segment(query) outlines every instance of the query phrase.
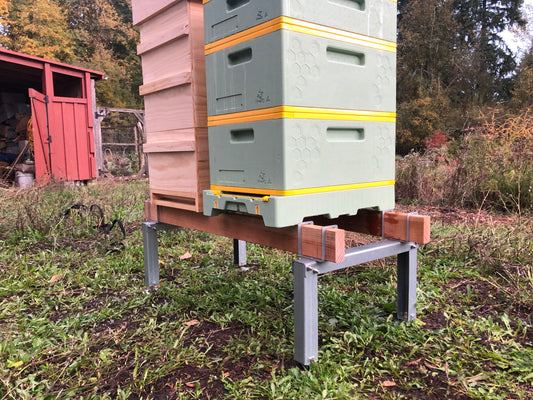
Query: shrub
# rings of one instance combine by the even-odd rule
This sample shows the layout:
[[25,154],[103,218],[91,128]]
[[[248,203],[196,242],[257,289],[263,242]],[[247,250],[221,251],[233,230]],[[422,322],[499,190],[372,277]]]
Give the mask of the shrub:
[[475,207],[520,212],[533,207],[533,120],[529,109],[519,114],[500,117],[495,113],[478,127],[464,131],[456,147],[451,146],[445,142],[440,146],[432,146],[422,153],[413,152],[397,161],[397,198],[405,200],[416,199],[421,203],[426,204]]

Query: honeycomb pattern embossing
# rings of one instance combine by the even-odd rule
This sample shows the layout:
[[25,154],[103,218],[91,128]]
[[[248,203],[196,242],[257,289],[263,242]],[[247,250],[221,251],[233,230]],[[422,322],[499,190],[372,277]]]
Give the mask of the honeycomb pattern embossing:
[[377,62],[377,71],[375,83],[373,84],[374,92],[374,98],[377,106],[381,106],[386,96],[391,94],[385,91],[394,85],[390,77],[395,76],[395,72],[392,64],[389,58],[388,58],[382,54],[379,54]]
[[302,0],[291,0],[289,5],[290,11],[290,15],[296,18],[300,18],[300,19],[304,18],[306,8],[305,8]]
[[319,144],[320,130],[316,124],[310,129],[306,129],[305,134],[301,125],[297,124],[292,130],[291,128],[292,134],[287,141],[289,148],[289,156],[291,160],[290,164],[294,166],[293,170],[291,172],[291,181],[296,184],[301,184],[305,179],[310,166],[318,161],[319,161],[321,154]]
[[368,32],[371,36],[380,37],[384,36],[385,14],[385,8],[382,1],[378,2],[372,2],[368,11],[369,18],[369,22],[368,26],[369,28]]
[[374,168],[379,171],[384,171],[385,167],[384,164],[390,161],[391,157],[394,158],[395,144],[393,135],[391,135],[391,130],[384,127],[379,127],[377,130],[375,146],[376,151],[373,157]]
[[315,40],[305,46],[302,43],[298,38],[292,38],[290,44],[290,48],[288,51],[288,57],[290,61],[289,66],[290,70],[291,82],[290,90],[293,97],[298,100],[302,100],[305,96],[305,92],[310,80],[317,81],[320,77],[320,69],[316,57],[320,50],[320,44]]

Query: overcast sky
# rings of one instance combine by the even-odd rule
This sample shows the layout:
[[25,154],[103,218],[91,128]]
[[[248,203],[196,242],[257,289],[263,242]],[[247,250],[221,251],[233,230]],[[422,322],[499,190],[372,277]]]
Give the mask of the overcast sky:
[[[520,57],[522,53],[528,50],[531,42],[525,41],[514,34],[510,32],[504,32],[503,37],[507,42],[510,48]],[[531,38],[533,34],[533,0],[524,0],[524,6],[529,8],[531,11],[529,12],[528,29]]]

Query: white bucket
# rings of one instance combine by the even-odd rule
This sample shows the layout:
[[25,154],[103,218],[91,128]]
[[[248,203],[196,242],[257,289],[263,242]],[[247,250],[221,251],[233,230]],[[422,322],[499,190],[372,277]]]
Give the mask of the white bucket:
[[34,178],[33,173],[26,173],[19,171],[17,171],[15,175],[15,179],[17,186],[21,189],[26,189],[32,187],[33,187],[34,182]]

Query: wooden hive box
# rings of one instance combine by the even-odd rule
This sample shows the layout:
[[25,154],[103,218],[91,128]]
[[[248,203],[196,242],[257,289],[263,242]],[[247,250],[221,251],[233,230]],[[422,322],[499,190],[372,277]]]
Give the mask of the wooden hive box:
[[142,59],[143,81],[140,91],[145,103],[146,141],[144,151],[148,157],[151,204],[202,212],[203,208],[202,199],[202,191],[209,188],[209,162],[208,149],[203,17],[203,6],[200,0],[132,0],[133,23],[139,27],[141,40],[137,50]]

